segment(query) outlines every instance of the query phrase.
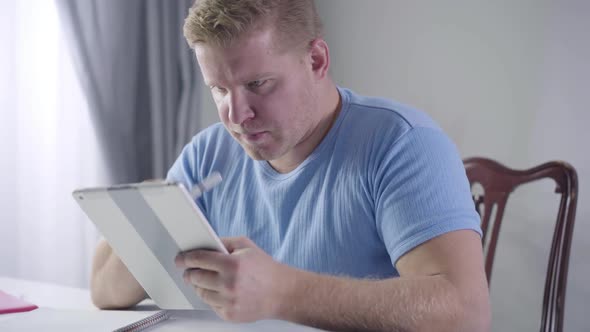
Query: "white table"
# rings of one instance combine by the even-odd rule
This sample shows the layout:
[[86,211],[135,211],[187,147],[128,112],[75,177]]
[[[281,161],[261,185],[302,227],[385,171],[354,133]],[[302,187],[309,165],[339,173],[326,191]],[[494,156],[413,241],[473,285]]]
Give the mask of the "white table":
[[[107,311],[97,309],[91,302],[89,290],[63,286],[42,282],[0,277],[0,290],[23,299],[38,306],[39,309],[24,313],[6,314],[0,315],[0,331],[35,331],[39,330],[48,331],[110,331],[153,314],[159,311],[150,300],[144,301],[133,310]],[[247,324],[236,324],[222,321],[211,311],[200,311],[190,320],[172,320],[157,325],[148,331],[186,331],[190,330],[207,331],[283,331],[287,332],[312,331],[321,331],[316,329],[281,321],[264,321]]]
[[44,307],[56,309],[79,309],[96,310],[96,308],[92,303],[90,297],[89,290],[63,286],[44,282],[32,281],[10,278],[0,277],[0,289],[14,296],[19,297],[40,307]]

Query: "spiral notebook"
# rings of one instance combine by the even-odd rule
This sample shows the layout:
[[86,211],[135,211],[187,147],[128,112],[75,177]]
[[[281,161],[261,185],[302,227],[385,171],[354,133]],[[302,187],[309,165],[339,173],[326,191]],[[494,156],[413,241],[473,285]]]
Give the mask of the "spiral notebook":
[[0,315],[0,331],[39,332],[37,331],[50,332],[58,331],[63,332],[73,331],[96,332],[112,331],[122,327],[127,326],[153,316],[159,312],[154,310],[144,311],[122,310],[88,310],[66,309],[57,309],[42,307],[35,310],[27,312],[16,313],[5,315]]
[[250,323],[233,323],[221,320],[213,311],[207,310],[102,310],[81,310],[41,308],[33,311],[8,315],[0,316],[0,331],[38,332],[69,331],[102,332],[106,331],[129,332],[137,332],[146,330],[150,332],[159,331],[176,332],[197,331],[228,332],[234,331],[283,332],[316,331],[320,330],[284,321],[272,320],[266,320]]
[[156,313],[143,319],[128,325],[124,326],[113,331],[114,332],[132,332],[141,331],[154,326],[159,323],[168,319],[171,317],[169,312],[165,310]]

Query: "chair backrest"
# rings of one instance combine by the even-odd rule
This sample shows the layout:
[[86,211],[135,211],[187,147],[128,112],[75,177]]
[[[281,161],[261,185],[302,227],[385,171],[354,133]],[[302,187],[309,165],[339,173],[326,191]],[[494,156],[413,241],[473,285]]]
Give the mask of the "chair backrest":
[[[475,206],[482,219],[483,243],[484,249],[486,274],[490,285],[495,252],[505,207],[508,198],[511,192],[520,185],[537,180],[550,178],[556,182],[555,192],[561,195],[560,203],[550,251],[546,277],[542,311],[541,331],[562,331],[563,325],[565,298],[570,248],[575,218],[578,188],[577,174],[574,168],[567,163],[559,161],[552,161],[527,170],[517,170],[511,169],[491,159],[476,157],[463,160],[469,182],[472,186],[477,183],[481,185],[484,191],[482,195],[474,195]],[[496,207],[494,220],[490,223],[491,216],[494,206]]]

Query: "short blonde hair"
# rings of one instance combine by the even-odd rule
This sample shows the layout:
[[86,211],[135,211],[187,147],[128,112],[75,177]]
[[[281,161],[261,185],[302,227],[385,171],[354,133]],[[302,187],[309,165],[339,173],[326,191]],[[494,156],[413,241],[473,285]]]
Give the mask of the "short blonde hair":
[[275,26],[279,34],[279,43],[283,46],[300,44],[304,42],[308,43],[313,40],[322,36],[323,28],[313,0],[196,0],[190,10],[184,24],[184,35],[190,47],[200,44],[207,44],[219,46],[227,46],[248,32],[262,27]]

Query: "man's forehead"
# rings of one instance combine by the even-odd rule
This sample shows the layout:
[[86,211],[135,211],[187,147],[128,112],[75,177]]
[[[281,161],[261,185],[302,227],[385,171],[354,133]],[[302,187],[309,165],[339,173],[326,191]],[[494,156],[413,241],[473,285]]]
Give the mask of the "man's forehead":
[[268,54],[278,53],[276,33],[271,29],[259,29],[245,33],[240,37],[226,44],[202,43],[196,44],[194,47],[197,56],[208,53],[213,53],[218,56],[223,56],[230,59],[232,56],[239,57],[250,54],[259,55],[262,51]]
[[246,35],[227,46],[201,44],[195,45],[194,49],[200,66],[206,81],[208,80],[229,79],[251,79],[247,76],[253,76],[278,69],[278,59],[286,55],[280,53],[275,46],[273,37],[271,32],[267,31],[259,31],[259,32]]

